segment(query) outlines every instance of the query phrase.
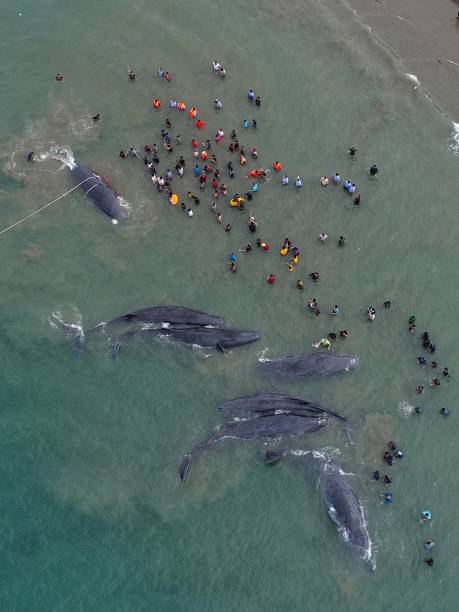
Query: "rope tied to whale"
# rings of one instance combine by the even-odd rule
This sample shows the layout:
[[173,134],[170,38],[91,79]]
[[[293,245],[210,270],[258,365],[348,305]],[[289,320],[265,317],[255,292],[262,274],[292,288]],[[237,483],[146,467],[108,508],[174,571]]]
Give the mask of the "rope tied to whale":
[[58,197],[52,201],[46,204],[37,210],[23,218],[11,225],[5,228],[0,231],[0,235],[12,229],[16,226],[29,219],[44,210],[48,207],[65,197],[75,190],[88,180],[95,177],[91,176],[86,178],[78,184]]

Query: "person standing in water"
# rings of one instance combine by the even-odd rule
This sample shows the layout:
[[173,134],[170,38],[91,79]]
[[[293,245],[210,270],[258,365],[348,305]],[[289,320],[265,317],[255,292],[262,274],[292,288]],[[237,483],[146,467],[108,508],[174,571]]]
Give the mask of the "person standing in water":
[[373,177],[377,176],[379,172],[379,171],[376,165],[374,164],[370,167],[369,171],[369,175]]

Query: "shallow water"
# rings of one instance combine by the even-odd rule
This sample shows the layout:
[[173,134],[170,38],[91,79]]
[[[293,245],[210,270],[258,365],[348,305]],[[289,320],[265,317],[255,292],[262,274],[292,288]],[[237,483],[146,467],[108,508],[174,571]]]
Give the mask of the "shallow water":
[[[453,126],[344,7],[330,2],[222,3],[135,2],[82,2],[64,7],[50,0],[8,7],[2,23],[1,159],[0,199],[2,228],[27,215],[71,187],[65,170],[52,158],[29,166],[23,159],[29,150],[46,153],[53,146],[68,146],[77,158],[104,175],[132,206],[133,223],[114,227],[87,199],[74,193],[0,238],[2,338],[3,546],[3,610],[321,610],[383,610],[390,596],[392,610],[454,609],[457,562],[455,448],[456,287],[459,256],[456,216],[458,159],[448,147]],[[222,422],[213,407],[223,400],[261,390],[282,391],[320,403],[351,418],[353,446],[336,424],[307,440],[294,440],[292,448],[339,447],[344,471],[355,473],[355,485],[364,505],[377,566],[375,576],[367,576],[349,558],[301,466],[290,461],[268,469],[261,460],[264,445],[230,442],[201,457],[182,486],[177,473],[182,455]],[[225,220],[234,228],[227,235],[209,213],[210,191],[206,191],[192,220],[152,189],[141,162],[119,159],[118,150],[158,141],[166,115],[185,144],[171,155],[171,163],[183,152],[187,159],[187,174],[173,183],[180,196],[197,189],[189,143],[195,132],[189,117],[149,108],[153,97],[183,99],[201,109],[210,139],[219,127],[226,129],[225,146],[213,147],[226,166],[228,135],[234,127],[247,148],[258,147],[261,166],[280,159],[292,179],[300,173],[305,187],[299,192],[281,186],[278,175],[262,187],[249,208],[258,218],[258,236],[270,244],[270,251],[239,255],[237,275],[227,272],[227,256],[248,243],[247,216],[218,201]],[[129,343],[114,362],[103,334],[89,339],[82,355],[77,358],[70,342],[50,321],[54,312],[86,328],[144,305],[181,304],[224,316],[229,326],[261,330],[262,340],[223,356],[152,342]],[[346,328],[350,336],[333,350],[359,355],[360,369],[336,378],[281,383],[257,378],[254,368],[257,357],[304,352],[327,332]],[[450,366],[453,377],[434,392],[427,384],[433,373],[415,364],[420,342],[406,331],[410,314],[416,314],[419,334],[427,328],[438,347],[438,363]],[[388,439],[397,439],[407,456],[392,468],[394,504],[388,508],[380,505],[381,487],[370,481]],[[356,182],[363,199],[357,211],[341,188],[321,188],[318,177],[337,171]],[[301,248],[301,263],[291,275],[277,251],[286,235]],[[410,416],[403,404],[417,405],[416,385],[425,384],[423,417]],[[436,540],[434,568],[424,567],[422,541],[432,536]],[[247,190],[246,171],[238,167],[228,192]],[[160,64],[175,75],[170,85],[157,81],[152,74]],[[319,318],[309,317],[304,302],[316,296],[323,312]],[[245,97],[250,86],[263,98],[261,109],[250,108]],[[228,70],[225,82],[212,75],[211,60],[217,58]],[[419,512],[427,506],[433,513],[432,525],[419,525]],[[257,118],[258,129],[242,131],[242,119]],[[373,162],[380,168],[379,180],[371,181],[366,173]],[[368,324],[365,313],[370,304],[377,309],[377,320]],[[336,321],[326,313],[337,302],[343,312]],[[103,120],[94,127],[88,119],[89,112],[100,112]],[[322,277],[316,286],[308,281],[308,273],[317,269]],[[437,410],[449,405],[454,416],[444,421]],[[140,74],[135,84],[125,78],[129,66]],[[224,101],[223,112],[212,110],[216,96]],[[306,281],[303,294],[294,288],[297,277]],[[354,160],[346,152],[352,143],[360,149]],[[323,246],[316,237],[324,230],[331,238]],[[264,278],[273,271],[278,279],[271,288]],[[344,250],[335,246],[341,233],[347,238]],[[52,80],[57,70],[66,76],[62,84]],[[385,299],[392,299],[391,310],[381,308]],[[169,167],[162,153],[161,170]]]

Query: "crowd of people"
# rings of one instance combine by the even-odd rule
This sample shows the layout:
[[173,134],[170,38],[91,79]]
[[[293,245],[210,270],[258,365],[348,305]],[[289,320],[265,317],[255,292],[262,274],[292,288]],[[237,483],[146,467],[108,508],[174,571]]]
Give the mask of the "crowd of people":
[[[213,145],[210,138],[191,139],[192,170],[189,174],[204,198],[210,184],[209,209],[217,223],[224,226],[224,231],[229,234],[232,229],[231,223],[224,223],[223,208],[236,208],[247,215],[247,226],[250,233],[255,234],[258,229],[258,223],[254,214],[247,209],[263,184],[272,178],[272,172],[281,174],[280,182],[283,187],[289,187],[290,179],[281,162],[277,160],[271,163],[272,168],[257,167],[249,172],[243,171],[242,178],[252,182],[249,189],[232,193],[225,181],[236,179],[236,167],[245,168],[249,159],[257,160],[260,154],[255,146],[246,147],[240,143],[235,129],[231,130],[228,146],[224,146],[225,132],[221,127],[215,135]],[[167,161],[165,170],[159,171],[160,160],[158,144],[144,145],[143,158],[145,166],[158,193],[167,196],[171,205],[177,206],[192,218],[194,214],[192,206],[198,207],[202,200],[190,190],[186,191],[186,205],[177,194],[176,180],[185,177],[187,163],[182,153],[173,164],[170,160],[175,147],[182,145],[181,135],[171,136],[172,121],[166,117],[161,134],[161,141]],[[361,194],[357,192],[357,185],[349,179],[342,182],[340,173],[336,171],[329,176],[320,176],[320,185],[325,188],[341,186],[353,199],[354,207],[359,208],[361,201]],[[287,273],[296,271],[300,258],[300,248],[287,237],[280,244],[279,255],[286,258]],[[383,504],[389,507],[393,502],[393,496],[389,488],[393,479],[389,473],[382,474],[376,469],[373,473],[373,480],[384,482],[385,490],[381,495]],[[389,441],[382,458],[387,469],[406,454],[393,441]],[[348,333],[346,328],[332,333],[312,344],[315,348],[330,350],[334,341],[347,339]],[[430,354],[436,353],[436,347],[427,331],[421,335],[421,346]],[[320,317],[321,310],[316,298],[312,297],[306,301],[306,310],[314,317]],[[205,121],[199,117],[199,111],[193,106],[188,112],[188,116],[195,121],[195,127],[199,131],[205,128]],[[254,133],[258,125],[257,119],[242,119],[241,126],[244,134]],[[250,105],[261,108],[261,97],[250,88],[247,93],[247,99]],[[228,267],[231,274],[238,271],[238,256],[233,252],[228,257]],[[185,103],[171,98],[167,107],[172,111],[186,111]],[[213,73],[221,78],[226,78],[226,71],[218,61],[214,60],[212,64]],[[120,151],[120,158],[141,158],[140,152],[131,146],[126,152]],[[436,361],[428,362],[425,356],[417,356],[417,363],[422,367],[439,368]],[[373,163],[368,170],[368,178],[377,179],[380,169]],[[271,249],[266,242],[258,238],[255,244],[257,249],[267,252]],[[335,303],[328,312],[332,318],[340,317],[341,307]],[[172,74],[160,68],[157,72],[159,78],[171,82]],[[366,313],[368,321],[374,321],[376,317],[376,308],[369,306]],[[431,522],[431,511],[421,510],[421,523]],[[409,320],[408,332],[415,334],[416,330],[416,319],[413,315]],[[319,270],[309,272],[309,278],[312,283],[320,282]],[[430,381],[431,388],[438,388],[441,384],[440,376],[434,376]],[[297,173],[294,183],[296,191],[302,189],[304,183]],[[267,285],[273,286],[276,282],[276,276],[272,271],[266,278]],[[435,542],[428,538],[424,543],[425,550],[431,553]],[[249,254],[254,250],[249,242],[245,247],[238,249],[239,253]],[[295,287],[301,291],[305,290],[305,281],[297,277]],[[326,232],[321,232],[318,237],[320,243],[325,244],[330,239]],[[224,107],[223,101],[214,99],[214,110],[221,111]],[[450,377],[448,367],[441,369],[441,377],[444,381]],[[153,99],[152,104],[153,110],[161,110],[160,99]],[[336,245],[342,249],[346,243],[345,237],[340,235]],[[358,148],[353,146],[348,149],[349,156],[355,158]],[[416,386],[416,394],[421,395],[425,390],[423,384]],[[422,406],[415,406],[414,415],[420,415],[424,412]],[[439,411],[444,418],[450,414],[449,409],[444,407]],[[223,152],[226,148],[231,158],[222,162]],[[430,554],[424,561],[429,566],[433,566],[433,559]],[[384,309],[391,309],[391,300],[386,300],[383,304]],[[136,76],[131,70],[128,76],[129,80],[135,80]]]

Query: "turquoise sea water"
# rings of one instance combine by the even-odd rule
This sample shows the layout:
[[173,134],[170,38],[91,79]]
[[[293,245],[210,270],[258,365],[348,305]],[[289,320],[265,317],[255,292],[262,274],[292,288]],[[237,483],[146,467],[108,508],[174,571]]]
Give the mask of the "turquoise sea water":
[[[459,486],[455,477],[457,421],[455,400],[457,275],[459,255],[456,215],[458,159],[448,147],[452,124],[341,4],[330,2],[207,2],[80,2],[65,6],[50,0],[38,3],[9,4],[2,19],[0,225],[4,228],[69,189],[68,176],[55,159],[26,164],[27,151],[46,152],[53,146],[70,147],[75,157],[106,176],[131,205],[134,222],[115,227],[77,192],[0,238],[1,273],[1,353],[2,516],[1,609],[10,611],[277,610],[386,610],[454,610]],[[307,440],[293,440],[290,448],[335,448],[364,505],[377,567],[374,576],[365,575],[347,554],[301,465],[289,462],[268,469],[262,462],[263,445],[230,442],[199,458],[184,486],[177,475],[181,456],[222,422],[213,408],[222,400],[261,390],[283,391],[319,402],[351,418],[353,446],[336,425]],[[180,196],[197,189],[189,143],[196,132],[189,117],[168,111],[152,112],[150,99],[178,97],[201,109],[210,139],[220,126],[226,131],[225,146],[212,147],[225,168],[230,129],[236,128],[245,147],[257,146],[264,167],[279,159],[292,179],[301,174],[304,189],[283,188],[277,175],[261,189],[249,208],[259,222],[257,235],[271,245],[269,253],[240,254],[237,275],[228,273],[227,256],[251,240],[245,215],[218,202],[231,234],[215,222],[208,208],[212,196],[208,187],[192,220],[152,189],[141,162],[119,159],[118,150],[158,141],[167,115],[184,142],[169,159],[185,154],[188,172],[173,184]],[[102,336],[92,338],[79,359],[55,323],[53,313],[87,327],[145,305],[180,304],[223,315],[228,325],[261,330],[261,341],[222,356],[149,342],[130,343],[114,362]],[[312,342],[345,327],[350,336],[333,350],[359,355],[361,368],[351,374],[326,380],[280,383],[258,379],[253,367],[258,357],[309,351]],[[396,439],[407,455],[392,468],[394,504],[388,508],[380,505],[381,487],[370,479],[389,439]],[[419,334],[427,328],[438,347],[437,360],[451,369],[452,378],[435,391],[427,385],[433,371],[418,368]],[[341,189],[320,187],[318,178],[336,171],[356,182],[363,199],[357,211]],[[301,263],[291,275],[277,251],[286,235],[301,248]],[[245,171],[235,163],[237,178],[225,180],[230,192],[246,190]],[[423,541],[435,539],[434,568],[424,567]],[[318,320],[307,315],[305,301],[316,296],[323,310]],[[262,97],[262,107],[254,110],[245,99],[249,86]],[[224,82],[212,74],[211,60],[218,59],[228,71]],[[158,65],[173,72],[169,86],[153,77]],[[432,525],[420,526],[418,513],[427,506],[433,513]],[[378,181],[370,181],[366,171],[373,162],[381,169]],[[257,117],[258,129],[242,131],[242,120]],[[426,409],[421,418],[406,414],[418,401]],[[417,315],[417,335],[407,333],[407,318]],[[326,314],[335,302],[343,309],[338,321]],[[308,273],[317,269],[322,277],[316,286],[308,281]],[[378,310],[372,325],[365,318],[369,304]],[[126,79],[128,67],[139,72],[135,84]],[[87,117],[92,111],[103,115],[95,127]],[[438,414],[442,405],[454,413],[448,421]],[[272,288],[264,280],[271,271],[279,278]],[[331,237],[325,246],[316,239],[323,230]],[[217,96],[225,105],[219,114],[212,109]],[[297,277],[306,281],[303,294],[294,287]],[[350,160],[346,148],[355,144],[360,151]],[[418,383],[427,387],[421,399],[414,394]],[[344,250],[335,246],[340,235],[347,237]],[[57,70],[66,76],[63,84],[53,81]],[[385,299],[393,300],[389,312],[381,307]],[[169,166],[160,152],[162,171]]]

